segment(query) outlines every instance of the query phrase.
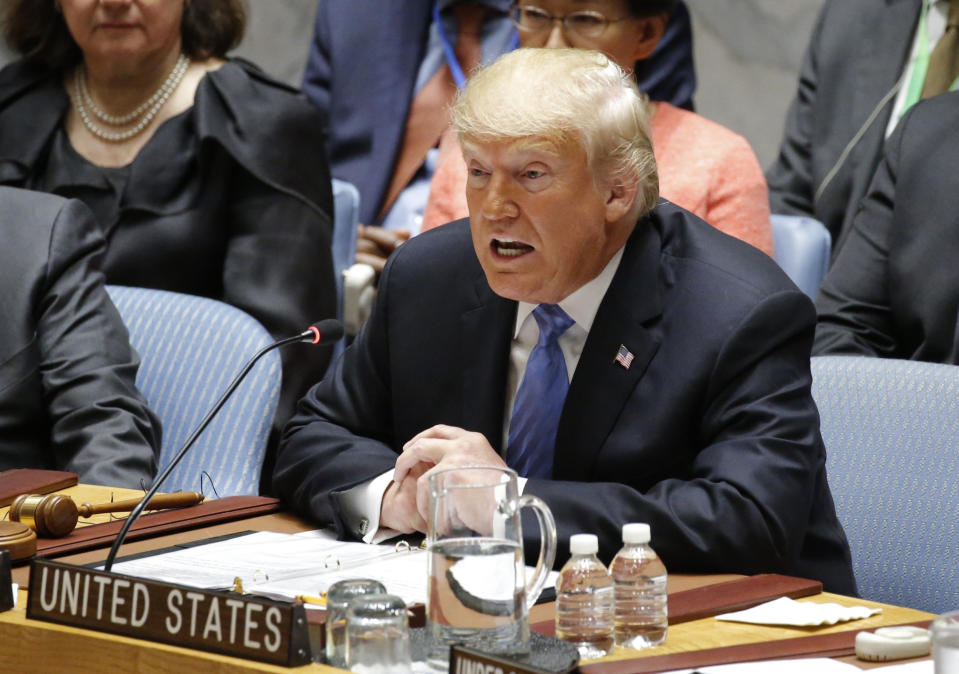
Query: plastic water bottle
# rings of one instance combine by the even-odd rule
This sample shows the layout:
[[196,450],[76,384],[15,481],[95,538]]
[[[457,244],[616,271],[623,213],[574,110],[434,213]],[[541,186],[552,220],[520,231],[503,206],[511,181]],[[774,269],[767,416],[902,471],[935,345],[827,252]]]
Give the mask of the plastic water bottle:
[[667,571],[661,560],[650,546],[650,526],[644,523],[624,524],[622,533],[624,545],[611,562],[610,570],[614,583],[615,605],[615,639],[617,645],[638,649],[661,645],[666,637],[668,621],[667,604]]
[[613,582],[608,571],[596,556],[598,545],[597,536],[590,534],[577,534],[570,537],[571,557],[561,570],[556,583],[556,637],[576,645],[583,659],[599,658],[608,654],[614,645],[613,622]]

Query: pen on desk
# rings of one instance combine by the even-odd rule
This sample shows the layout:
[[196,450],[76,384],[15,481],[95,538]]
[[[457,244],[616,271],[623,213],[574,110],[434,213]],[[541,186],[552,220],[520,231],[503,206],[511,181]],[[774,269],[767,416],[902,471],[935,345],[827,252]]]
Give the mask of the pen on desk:
[[319,597],[308,595],[296,595],[295,599],[304,603],[309,604],[324,606],[327,604],[326,598],[321,596]]

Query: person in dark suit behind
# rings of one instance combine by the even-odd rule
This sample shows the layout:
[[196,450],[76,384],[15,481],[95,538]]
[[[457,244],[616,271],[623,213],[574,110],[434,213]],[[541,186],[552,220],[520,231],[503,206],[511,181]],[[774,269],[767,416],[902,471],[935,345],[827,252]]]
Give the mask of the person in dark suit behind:
[[945,34],[950,0],[826,0],[814,27],[799,76],[797,94],[789,109],[778,158],[766,173],[772,212],[813,216],[825,224],[832,236],[834,260],[840,251],[882,155],[883,145],[904,113],[918,100],[952,87],[954,77],[927,77],[934,70],[930,57]]
[[810,391],[809,356],[815,320],[813,305],[762,251],[725,235],[679,207],[658,199],[657,174],[640,96],[631,77],[597,51],[569,49],[520,49],[473,76],[452,112],[470,174],[467,189],[470,217],[416,237],[402,246],[386,265],[372,318],[329,375],[309,392],[283,434],[273,486],[295,509],[344,536],[373,541],[391,533],[425,531],[427,476],[440,469],[466,465],[510,465],[524,477],[523,490],[543,498],[556,516],[562,563],[570,534],[596,532],[606,562],[619,546],[622,523],[645,520],[655,533],[657,550],[672,571],[747,572],[775,571],[820,579],[835,592],[855,592],[848,547],[829,492],[817,413]]
[[127,331],[106,292],[100,266],[106,246],[89,211],[79,202],[23,190],[0,187],[0,230],[4,246],[0,247],[0,288],[4,297],[0,305],[0,469],[35,468],[64,470],[77,473],[81,482],[139,489],[149,485],[155,473],[160,444],[160,423],[134,385],[139,361],[129,344]]
[[[387,256],[402,242],[419,231],[418,218],[426,204],[432,164],[425,159],[446,126],[443,122],[415,159],[402,161],[413,100],[448,59],[442,36],[453,46],[458,43],[457,5],[479,5],[485,8],[481,37],[481,62],[488,63],[517,45],[516,35],[507,13],[515,0],[404,0],[400,3],[380,0],[324,0],[318,4],[314,34],[304,74],[303,91],[317,106],[327,139],[331,174],[356,186],[361,195],[360,216],[361,228],[357,259],[381,270]],[[696,84],[689,13],[683,2],[676,2],[657,50],[636,69],[641,88],[650,98],[690,109]],[[565,1],[563,12],[607,8],[607,0]],[[413,167],[397,179],[398,164]],[[434,20],[434,6],[441,18],[442,32]],[[437,98],[434,104],[445,107],[446,98]],[[459,64],[468,75],[469,66]],[[451,80],[449,94],[456,88]]]
[[959,210],[956,205],[957,181],[955,167],[959,159],[959,138],[955,132],[959,121],[959,92],[952,92],[922,102],[910,110],[886,144],[886,152],[844,246],[824,280],[817,301],[819,316],[814,347],[814,354],[849,354],[959,364],[959,267],[954,263],[959,255]]

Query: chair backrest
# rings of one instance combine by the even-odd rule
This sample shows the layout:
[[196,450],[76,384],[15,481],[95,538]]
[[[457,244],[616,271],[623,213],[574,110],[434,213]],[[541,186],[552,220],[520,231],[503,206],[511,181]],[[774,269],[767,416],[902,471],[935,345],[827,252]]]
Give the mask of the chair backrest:
[[798,287],[805,293],[814,299],[818,291],[819,285],[829,266],[831,250],[831,238],[829,232],[822,223],[810,217],[773,214],[770,219],[774,241],[774,259]]
[[359,216],[360,194],[352,183],[334,178],[332,184],[334,207],[334,223],[332,249],[337,288],[338,318],[343,319],[344,287],[343,273],[355,262]]
[[940,613],[959,608],[959,366],[865,357],[824,356],[812,358],[813,393],[820,412],[822,433],[827,452],[827,472],[838,515],[849,539],[859,591],[864,598]]
[[[130,342],[141,358],[136,384],[162,422],[163,437],[159,468],[164,469],[249,358],[261,347],[272,342],[271,336],[256,320],[239,309],[216,300],[160,290],[115,286],[106,287],[130,334]],[[201,474],[207,472],[218,495],[257,494],[268,437],[278,401],[281,381],[280,357],[277,351],[264,355],[172,473],[163,491],[183,489],[201,491]],[[203,481],[204,492],[209,494],[209,481]]]

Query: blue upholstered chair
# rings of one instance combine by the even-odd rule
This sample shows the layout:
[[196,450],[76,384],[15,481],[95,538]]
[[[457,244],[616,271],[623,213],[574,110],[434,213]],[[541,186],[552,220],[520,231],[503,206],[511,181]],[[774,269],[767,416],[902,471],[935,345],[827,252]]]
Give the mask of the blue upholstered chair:
[[[215,300],[159,290],[114,286],[106,286],[130,334],[130,341],[142,360],[136,384],[163,423],[163,436],[159,468],[165,467],[245,363],[261,347],[273,341],[268,332],[253,318],[237,308]],[[218,496],[258,493],[263,458],[280,391],[281,377],[280,354],[276,351],[264,355],[172,473],[163,491],[182,489],[201,491],[201,473],[208,473]],[[203,491],[212,496],[208,481],[204,479]]]
[[822,433],[826,445],[828,477],[839,517],[849,538],[859,590],[863,597],[938,613],[959,608],[959,366],[909,361],[858,357],[826,356],[812,358],[813,393],[821,415]]
[[774,214],[770,217],[774,242],[774,259],[800,289],[814,299],[818,291],[819,285],[829,266],[831,250],[831,238],[829,232],[822,223],[809,217]]

